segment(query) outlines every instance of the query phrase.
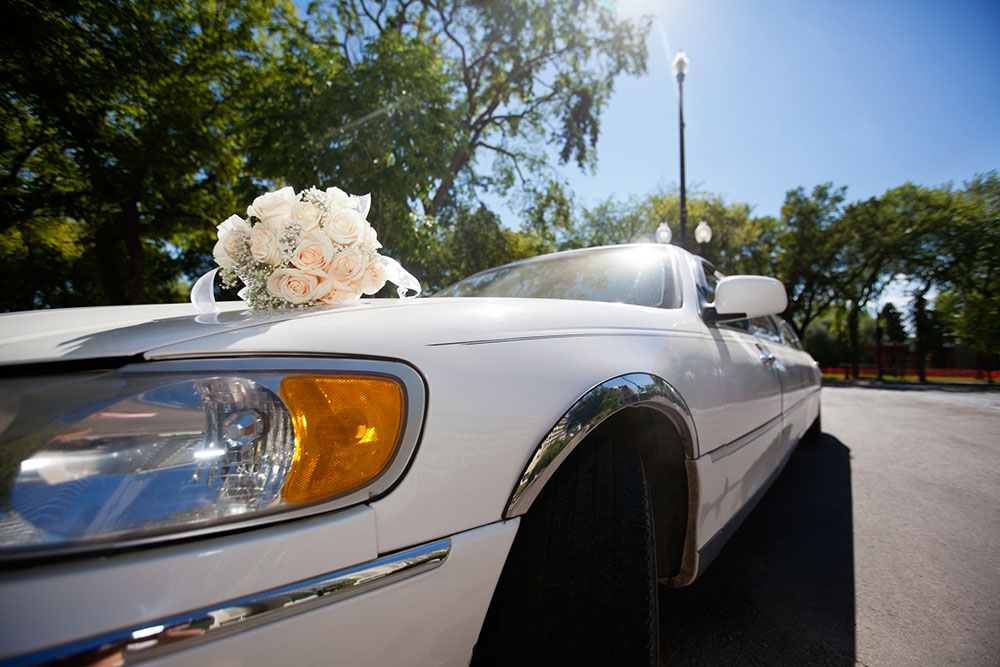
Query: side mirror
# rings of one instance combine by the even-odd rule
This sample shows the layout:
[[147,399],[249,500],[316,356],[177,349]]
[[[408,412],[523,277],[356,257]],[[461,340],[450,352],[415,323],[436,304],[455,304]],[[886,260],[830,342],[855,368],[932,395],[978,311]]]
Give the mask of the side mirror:
[[787,308],[787,295],[783,284],[774,278],[746,275],[738,275],[722,278],[716,287],[715,300],[713,305],[705,309],[704,318],[707,323],[714,323],[739,320],[770,315],[777,315]]

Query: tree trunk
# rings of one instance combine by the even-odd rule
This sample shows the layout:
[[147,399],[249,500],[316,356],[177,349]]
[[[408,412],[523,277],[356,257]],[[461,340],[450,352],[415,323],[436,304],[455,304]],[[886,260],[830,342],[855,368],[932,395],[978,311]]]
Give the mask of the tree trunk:
[[920,383],[926,383],[926,361],[927,343],[926,338],[929,332],[927,330],[926,295],[930,288],[929,283],[914,293],[914,317],[915,339],[915,363]]
[[880,312],[876,309],[876,324],[875,328],[876,344],[876,365],[878,382],[882,383],[883,379],[882,350],[882,336],[880,316]]
[[127,303],[144,303],[146,299],[143,250],[139,230],[139,213],[136,201],[130,201],[123,204],[123,238],[128,256],[128,279],[125,289]]
[[859,379],[859,360],[858,307],[853,301],[848,314],[848,331],[851,360],[851,370],[852,376],[855,380]]
[[469,160],[470,152],[460,148],[455,154],[452,159],[448,172],[438,187],[428,209],[424,213],[431,216],[436,216],[446,203],[457,174],[465,167]]

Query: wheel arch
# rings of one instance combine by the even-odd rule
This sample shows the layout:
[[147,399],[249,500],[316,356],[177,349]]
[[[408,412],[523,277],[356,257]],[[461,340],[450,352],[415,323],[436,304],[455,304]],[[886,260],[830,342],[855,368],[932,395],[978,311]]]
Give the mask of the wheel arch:
[[557,422],[537,446],[511,494],[503,518],[511,518],[525,514],[546,484],[575,449],[592,438],[607,437],[639,454],[646,472],[653,515],[658,577],[669,584],[684,568],[684,559],[693,555],[685,547],[688,535],[689,508],[692,504],[691,492],[696,485],[689,483],[686,461],[695,458],[698,450],[697,433],[689,409],[678,391],[662,378],[646,373],[631,373],[612,378],[595,386],[576,401]]

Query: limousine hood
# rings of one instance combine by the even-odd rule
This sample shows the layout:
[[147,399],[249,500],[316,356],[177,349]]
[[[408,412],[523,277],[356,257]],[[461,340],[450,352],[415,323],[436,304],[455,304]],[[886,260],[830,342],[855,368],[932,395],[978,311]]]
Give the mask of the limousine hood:
[[405,349],[430,345],[480,344],[513,339],[633,332],[655,335],[680,326],[680,312],[619,304],[556,300],[444,298],[407,300],[372,299],[346,305],[304,309],[249,310],[240,302],[220,304],[220,313],[199,314],[188,304],[79,308],[0,315],[0,362],[2,366],[101,359],[126,359],[141,355],[151,358],[256,352],[295,354],[357,354],[386,357],[405,355]]

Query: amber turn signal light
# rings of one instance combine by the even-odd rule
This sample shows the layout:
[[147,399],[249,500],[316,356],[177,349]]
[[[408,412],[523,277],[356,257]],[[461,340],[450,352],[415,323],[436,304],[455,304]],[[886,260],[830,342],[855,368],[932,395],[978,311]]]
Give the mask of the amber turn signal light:
[[290,376],[281,380],[281,396],[288,407],[295,432],[295,451],[292,467],[283,489],[284,499],[290,503],[303,503],[326,499],[358,487],[377,477],[391,461],[397,449],[402,431],[404,408],[404,394],[401,385],[390,379],[366,376]]

